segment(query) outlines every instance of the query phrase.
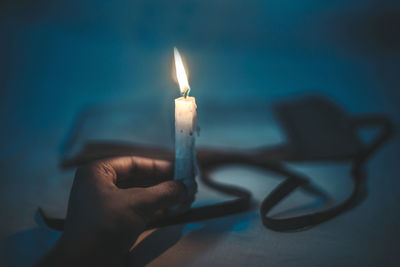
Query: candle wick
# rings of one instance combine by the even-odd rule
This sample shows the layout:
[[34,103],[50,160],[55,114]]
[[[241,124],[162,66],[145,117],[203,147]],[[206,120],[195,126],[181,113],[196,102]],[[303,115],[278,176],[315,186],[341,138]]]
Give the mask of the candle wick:
[[183,97],[186,99],[188,95],[189,90],[187,87],[186,89],[183,93]]

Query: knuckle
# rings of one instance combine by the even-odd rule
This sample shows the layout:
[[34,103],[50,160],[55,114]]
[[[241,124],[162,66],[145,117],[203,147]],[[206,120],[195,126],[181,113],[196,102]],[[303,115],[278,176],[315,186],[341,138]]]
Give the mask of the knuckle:
[[95,162],[90,164],[86,164],[79,167],[76,172],[75,177],[75,179],[82,180],[95,180],[99,178],[100,177],[116,177],[116,172],[113,167],[109,162],[105,161],[97,161]]
[[102,162],[101,162],[99,167],[104,174],[108,176],[116,176],[116,173],[114,169],[110,163],[106,161]]

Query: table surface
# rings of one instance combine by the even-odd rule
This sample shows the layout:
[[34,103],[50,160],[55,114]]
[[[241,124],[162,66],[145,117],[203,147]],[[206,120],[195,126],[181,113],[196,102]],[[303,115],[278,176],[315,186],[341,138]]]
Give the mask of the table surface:
[[[39,205],[54,215],[64,216],[74,173],[74,169],[64,170],[59,167],[66,139],[78,115],[89,107],[135,103],[146,108],[171,105],[178,91],[170,76],[173,45],[177,45],[188,61],[192,91],[198,101],[202,130],[198,144],[218,144],[222,141],[238,147],[255,146],[262,140],[266,145],[285,142],[282,131],[269,113],[255,115],[251,120],[229,121],[229,111],[225,114],[229,129],[214,127],[211,120],[216,115],[206,107],[222,104],[231,108],[234,114],[246,113],[260,99],[279,101],[307,94],[323,95],[353,114],[380,113],[390,116],[397,126],[400,121],[398,71],[400,67],[398,42],[385,23],[398,23],[396,11],[389,0],[386,5],[378,6],[372,1],[353,0],[327,4],[308,1],[303,6],[253,1],[240,5],[234,3],[219,6],[209,1],[187,4],[176,1],[167,6],[158,0],[147,4],[120,2],[114,5],[86,3],[70,7],[66,3],[22,7],[9,4],[1,21],[1,31],[5,37],[1,53],[4,66],[0,85],[4,94],[1,100],[1,118],[2,122],[0,164],[2,172],[0,183],[0,236],[2,243],[1,259],[4,265],[25,266],[33,263],[54,244],[60,234],[43,226],[36,213]],[[128,266],[296,266],[374,266],[378,265],[395,266],[399,240],[400,168],[398,161],[400,154],[400,138],[396,134],[367,164],[368,197],[356,208],[329,221],[306,231],[287,233],[273,232],[262,225],[257,209],[228,217],[163,228],[147,234],[129,258]],[[348,164],[325,164],[308,162],[287,164],[290,168],[307,175],[339,201],[351,190]],[[282,180],[273,174],[242,166],[233,166],[218,171],[215,175],[218,180],[241,185],[251,191],[257,204]],[[205,203],[225,199],[201,185],[199,199]],[[129,139],[129,127],[105,134],[114,140]],[[304,198],[300,191],[287,199],[288,206]],[[261,130],[259,120],[266,121]]]

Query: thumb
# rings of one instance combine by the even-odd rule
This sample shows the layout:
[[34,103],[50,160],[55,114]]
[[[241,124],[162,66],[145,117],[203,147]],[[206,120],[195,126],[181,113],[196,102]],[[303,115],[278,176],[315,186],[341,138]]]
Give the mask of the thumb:
[[178,181],[167,181],[151,187],[143,188],[137,197],[136,207],[137,207],[142,211],[148,214],[152,214],[158,210],[168,208],[180,203],[184,202],[188,196],[188,193],[186,187],[182,182]]

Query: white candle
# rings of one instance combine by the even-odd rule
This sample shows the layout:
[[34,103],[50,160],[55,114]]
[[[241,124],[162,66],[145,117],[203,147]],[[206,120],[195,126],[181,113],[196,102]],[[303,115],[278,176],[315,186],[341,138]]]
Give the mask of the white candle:
[[188,189],[190,195],[194,200],[194,195],[197,190],[197,185],[195,181],[195,177],[197,170],[195,147],[195,133],[198,129],[197,124],[196,102],[194,97],[188,96],[190,89],[187,77],[181,57],[177,49],[174,47],[174,54],[176,73],[177,78],[182,96],[176,99],[175,100],[175,160],[174,179],[183,181]]

